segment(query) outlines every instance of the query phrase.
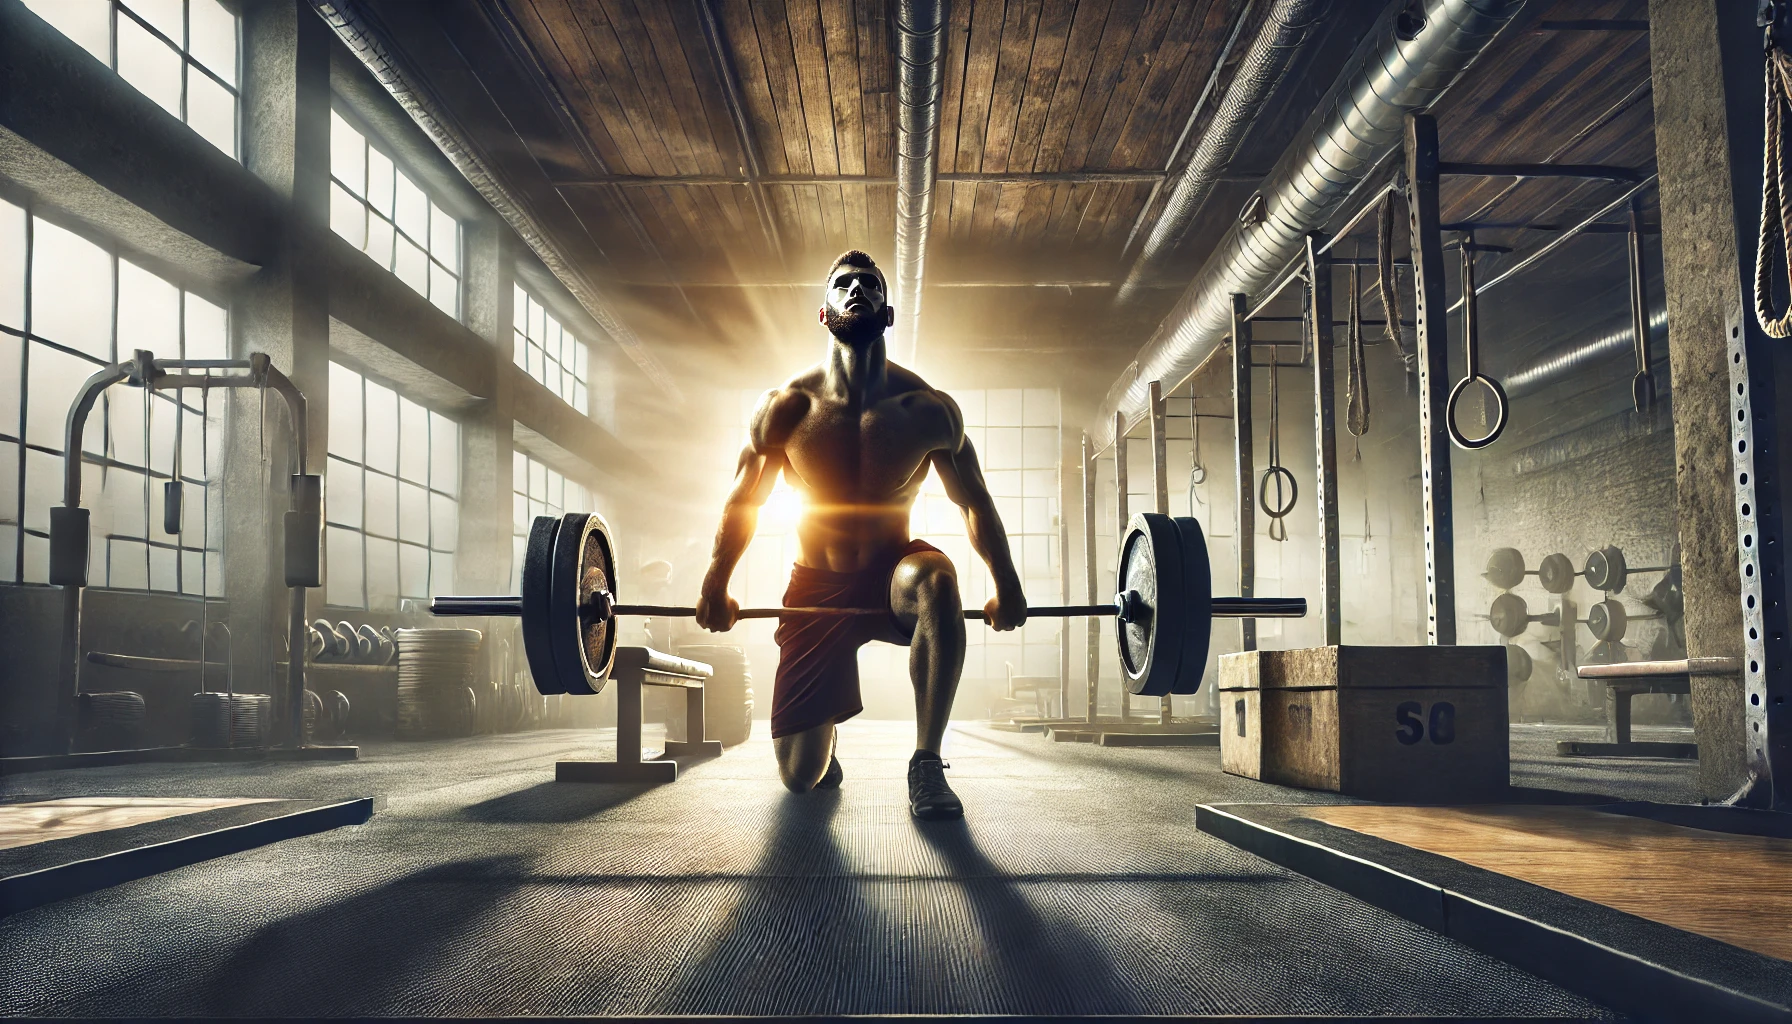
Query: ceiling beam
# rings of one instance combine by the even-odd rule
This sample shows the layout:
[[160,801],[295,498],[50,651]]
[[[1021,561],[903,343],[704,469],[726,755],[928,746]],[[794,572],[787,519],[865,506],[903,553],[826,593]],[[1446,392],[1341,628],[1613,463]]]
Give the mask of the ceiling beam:
[[[554,185],[564,188],[597,187],[650,187],[684,185],[720,186],[727,185],[897,185],[895,176],[849,175],[686,175],[658,176],[601,175],[585,177],[555,179]],[[1163,171],[1139,171],[1028,172],[996,173],[940,172],[936,181],[948,183],[999,184],[1149,184],[1161,181],[1165,175]]]

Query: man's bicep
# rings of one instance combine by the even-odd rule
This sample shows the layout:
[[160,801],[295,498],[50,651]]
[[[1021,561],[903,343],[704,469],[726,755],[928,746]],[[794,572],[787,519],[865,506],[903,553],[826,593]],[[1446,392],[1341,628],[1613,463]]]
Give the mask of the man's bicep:
[[989,502],[990,498],[975,450],[968,438],[961,438],[956,451],[937,450],[932,457],[934,466],[949,499],[962,508]]
[[735,484],[730,496],[730,504],[763,505],[775,485],[778,473],[783,468],[784,460],[781,451],[759,451],[752,443],[742,449],[737,466]]

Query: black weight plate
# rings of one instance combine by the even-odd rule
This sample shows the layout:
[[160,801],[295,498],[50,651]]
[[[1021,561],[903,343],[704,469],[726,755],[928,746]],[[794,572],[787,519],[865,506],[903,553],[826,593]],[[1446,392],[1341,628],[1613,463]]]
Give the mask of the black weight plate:
[[615,594],[613,549],[606,523],[599,516],[583,513],[569,513],[563,518],[553,546],[550,632],[555,662],[567,694],[594,695],[602,690],[614,657],[615,635],[611,621],[593,614],[586,597],[599,588]]
[[1496,549],[1490,554],[1484,574],[1485,578],[1496,587],[1508,590],[1518,586],[1523,580],[1525,573],[1525,562],[1522,553],[1515,548],[1504,547]]
[[1211,638],[1212,616],[1212,583],[1211,566],[1204,534],[1197,520],[1191,517],[1177,517],[1174,522],[1178,528],[1182,560],[1182,589],[1187,610],[1180,664],[1170,693],[1186,695],[1197,693],[1204,677]]
[[1619,601],[1608,599],[1594,604],[1589,608],[1587,622],[1589,629],[1598,640],[1609,642],[1622,641],[1627,631],[1628,616],[1625,609]]
[[1572,589],[1574,580],[1577,574],[1567,556],[1561,553],[1554,553],[1543,558],[1538,569],[1539,579],[1545,590],[1553,594],[1565,594]]
[[521,581],[522,614],[521,623],[526,659],[537,691],[544,695],[563,693],[566,689],[555,665],[551,628],[553,583],[551,567],[555,539],[561,524],[558,517],[539,516],[534,519],[525,550]]
[[1492,627],[1500,634],[1507,637],[1515,637],[1525,632],[1530,620],[1527,604],[1522,596],[1512,593],[1503,593],[1494,599],[1491,606],[1489,616]]
[[1528,651],[1516,645],[1507,645],[1505,649],[1507,657],[1507,674],[1509,683],[1518,683],[1526,681],[1531,677],[1534,666],[1533,660]]
[[1116,623],[1118,654],[1128,690],[1136,695],[1161,696],[1172,692],[1180,666],[1188,611],[1182,576],[1182,562],[1179,530],[1170,516],[1142,512],[1132,517],[1123,538],[1118,561],[1117,587],[1120,592],[1135,591],[1140,595],[1139,607],[1131,622]]
[[1589,585],[1598,590],[1614,593],[1621,592],[1627,580],[1627,566],[1622,550],[1615,546],[1607,546],[1589,553],[1583,572]]

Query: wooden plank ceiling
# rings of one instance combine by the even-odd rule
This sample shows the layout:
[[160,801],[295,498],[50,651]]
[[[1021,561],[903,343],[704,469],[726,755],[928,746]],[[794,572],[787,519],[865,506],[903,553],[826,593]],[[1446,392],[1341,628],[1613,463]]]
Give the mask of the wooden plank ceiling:
[[[392,45],[506,175],[564,251],[580,261],[673,372],[732,386],[760,385],[814,360],[820,346],[812,324],[822,270],[834,254],[855,246],[893,264],[896,41],[891,0],[437,0],[366,0]],[[1060,384],[1099,396],[1155,328],[1264,172],[1274,164],[1387,5],[1381,0],[1337,0],[1157,282],[1139,302],[1117,309],[1112,296],[1162,204],[1156,184],[1178,165],[1178,140],[1204,126],[1196,104],[1210,83],[1223,90],[1232,66],[1214,66],[1239,17],[1259,18],[1267,4],[1242,0],[953,0],[946,32],[937,194],[923,307],[924,348],[942,361],[922,368],[962,383]],[[1544,30],[1548,19],[1643,19],[1645,0],[1558,0],[1531,8],[1439,107],[1446,159],[1653,163],[1646,33]],[[1445,217],[1507,222],[1565,218],[1611,190],[1608,184],[1458,180],[1447,185]],[[1523,247],[1524,232],[1487,231],[1481,240]]]

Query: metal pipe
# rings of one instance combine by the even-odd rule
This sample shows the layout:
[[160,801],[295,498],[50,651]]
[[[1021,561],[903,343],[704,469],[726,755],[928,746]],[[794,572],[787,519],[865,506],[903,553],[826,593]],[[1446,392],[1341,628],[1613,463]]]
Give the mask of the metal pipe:
[[1390,20],[1381,24],[1382,38],[1341,78],[1332,109],[1314,133],[1300,142],[1263,186],[1264,214],[1260,220],[1234,225],[1199,272],[1177,306],[1138,355],[1138,372],[1115,401],[1103,402],[1096,429],[1105,432],[1114,409],[1136,421],[1146,406],[1145,382],[1155,379],[1177,387],[1209,358],[1231,331],[1233,293],[1256,294],[1303,251],[1306,232],[1321,228],[1401,141],[1405,114],[1432,105],[1471,64],[1519,9],[1522,0],[1425,0],[1422,26],[1410,41],[1398,37]]
[[[1087,600],[1092,603],[1097,600],[1098,578],[1096,555],[1096,458],[1090,436],[1085,432],[1081,438],[1081,448],[1083,531],[1083,554]],[[1093,723],[1098,719],[1099,652],[1100,620],[1092,618],[1087,622],[1086,669],[1086,721]]]
[[[1556,349],[1504,377],[1502,383],[1509,396],[1515,397],[1530,394],[1595,362],[1635,350],[1634,329],[1629,323],[1570,347]],[[1664,306],[1653,311],[1648,316],[1648,328],[1652,339],[1667,339],[1667,312]]]
[[897,0],[895,23],[899,39],[895,227],[896,278],[893,298],[897,317],[894,333],[897,349],[912,365],[918,352],[918,332],[928,233],[933,213],[943,75],[941,67],[944,25],[944,0]]
[[[1521,259],[1492,278],[1478,286],[1478,292],[1482,294],[1512,277],[1587,230],[1604,217],[1627,205],[1639,193],[1656,182],[1657,176],[1652,174],[1642,181],[1632,185],[1622,194],[1607,205],[1539,248],[1527,254]],[[1447,308],[1447,312],[1454,312],[1463,305],[1461,297]]]
[[[1124,427],[1120,420],[1120,414],[1116,412],[1113,451],[1115,462],[1115,537],[1116,551],[1124,539],[1129,519],[1129,495],[1127,438]],[[1126,721],[1131,719],[1131,694],[1126,688],[1122,678],[1119,694],[1121,720]],[[1118,560],[1115,569],[1114,590],[1118,590],[1120,584]]]
[[[1252,404],[1251,322],[1245,314],[1245,295],[1234,295],[1231,333],[1235,477],[1235,544],[1238,566],[1238,593],[1246,599],[1254,595],[1254,514],[1253,495],[1254,471]],[[1254,619],[1241,620],[1240,651],[1256,650],[1256,628]]]
[[[1165,405],[1160,382],[1154,381],[1150,385],[1151,404],[1149,422],[1149,438],[1152,454],[1152,477],[1153,509],[1158,515],[1170,515],[1167,476],[1167,441],[1165,413]],[[1166,694],[1160,697],[1160,724],[1169,725],[1173,717],[1172,695]]]
[[1235,72],[1185,168],[1175,182],[1161,215],[1153,226],[1115,301],[1120,304],[1131,300],[1142,281],[1182,237],[1208,197],[1221,171],[1226,168],[1310,34],[1324,0],[1274,0],[1263,24]]
[[1321,561],[1321,617],[1324,646],[1341,645],[1341,574],[1339,536],[1334,360],[1333,301],[1332,276],[1329,255],[1324,251],[1325,237],[1317,231],[1306,239],[1309,312],[1312,322],[1316,465],[1315,478]]

